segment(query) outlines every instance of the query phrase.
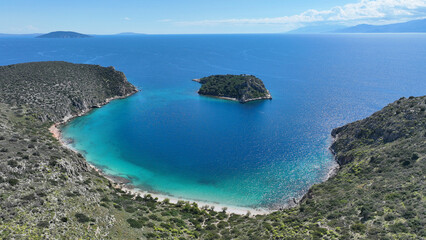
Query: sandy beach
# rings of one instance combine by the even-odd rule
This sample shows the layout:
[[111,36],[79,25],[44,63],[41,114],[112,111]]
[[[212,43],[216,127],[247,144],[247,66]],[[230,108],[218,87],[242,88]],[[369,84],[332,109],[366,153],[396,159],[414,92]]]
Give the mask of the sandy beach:
[[[89,166],[110,181],[114,187],[120,189],[125,192],[133,195],[142,197],[147,194],[150,194],[153,198],[157,198],[158,202],[168,198],[171,203],[177,203],[178,201],[193,202],[197,203],[199,207],[205,206],[214,207],[215,211],[220,211],[225,207],[227,213],[243,214],[247,214],[249,212],[254,215],[267,214],[275,210],[256,208],[252,208],[233,206],[226,205],[218,203],[214,203],[206,201],[186,199],[173,196],[169,195],[161,194],[150,192],[139,189],[131,184],[131,181],[122,177],[109,175],[104,173],[103,171],[92,164],[86,161]],[[67,144],[62,138],[61,132],[59,128],[60,124],[56,123],[49,128],[49,130],[52,134],[61,144],[63,146],[77,153],[79,152]]]
[[[103,171],[92,164],[86,161],[90,167],[109,180],[115,188],[121,189],[123,191],[129,194],[142,197],[147,194],[150,194],[153,198],[157,198],[158,201],[162,201],[165,199],[169,199],[170,202],[175,204],[179,201],[183,201],[192,203],[193,202],[197,203],[199,207],[205,206],[214,207],[215,211],[220,211],[225,207],[227,213],[243,214],[247,214],[248,211],[253,215],[267,214],[277,210],[294,206],[304,197],[290,200],[288,204],[281,206],[277,209],[255,208],[232,206],[218,203],[199,200],[187,199],[179,197],[163,194],[146,191],[133,186],[131,181],[123,177],[106,174]],[[59,126],[65,123],[56,123],[49,128],[49,130],[56,139],[61,143],[61,145],[73,151],[78,153],[78,151],[70,146],[62,137],[61,132]],[[337,164],[330,168],[328,173],[324,181],[331,177],[335,175],[339,168]]]

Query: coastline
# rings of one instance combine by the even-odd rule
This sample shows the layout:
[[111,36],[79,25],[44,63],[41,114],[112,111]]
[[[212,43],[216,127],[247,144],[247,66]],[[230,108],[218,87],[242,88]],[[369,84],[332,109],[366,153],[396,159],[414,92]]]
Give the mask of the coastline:
[[[199,207],[205,206],[214,207],[215,211],[220,211],[225,208],[227,213],[229,214],[233,213],[243,215],[249,213],[253,216],[258,215],[264,215],[287,208],[295,207],[302,201],[309,192],[309,190],[300,197],[291,199],[285,204],[273,209],[243,207],[235,206],[200,200],[187,199],[170,195],[146,191],[138,188],[132,185],[130,180],[119,176],[106,174],[102,169],[97,167],[89,162],[85,159],[88,166],[110,181],[113,187],[121,190],[122,191],[135,197],[139,196],[142,197],[145,195],[149,194],[159,202],[168,199],[170,203],[176,204],[180,201],[197,203]],[[89,113],[95,108],[99,108],[114,100],[126,98],[138,92],[139,90],[136,91],[123,96],[117,96],[106,99],[104,102],[87,109],[77,114],[64,117],[62,121],[53,124],[49,129],[53,137],[57,139],[62,146],[74,152],[79,153],[76,149],[72,148],[62,137],[60,126],[77,117],[79,117]],[[336,164],[335,167],[331,167],[324,179],[323,182],[337,174],[339,167],[336,161],[334,151],[330,148],[334,158],[333,159]],[[220,97],[205,95],[200,94],[200,95],[228,100],[239,101],[234,98]],[[266,99],[272,99],[270,98],[261,98],[248,101],[252,101]],[[333,142],[336,140],[333,137]]]
[[[106,178],[110,181],[113,187],[121,190],[129,194],[134,195],[134,197],[140,196],[142,197],[147,194],[150,194],[153,198],[157,198],[158,201],[162,201],[167,198],[172,203],[176,204],[178,201],[193,202],[197,203],[199,207],[205,206],[214,207],[216,211],[220,211],[224,208],[227,208],[226,212],[229,213],[239,214],[243,215],[249,212],[253,215],[262,215],[270,213],[277,210],[274,210],[233,206],[217,203],[199,200],[195,200],[182,198],[163,194],[155,193],[150,192],[142,190],[130,184],[131,182],[124,178],[117,176],[105,174],[103,170],[95,166],[89,162],[85,158],[85,160],[89,167],[97,172]],[[84,115],[90,113],[91,110],[102,107],[112,101],[118,99],[123,99],[128,97],[138,92],[138,90],[132,93],[122,96],[118,96],[106,99],[103,103],[99,104],[77,114],[64,117],[62,121],[55,123],[48,128],[53,137],[58,140],[61,145],[66,148],[76,153],[80,153],[77,150],[69,146],[69,145],[62,137],[60,126],[65,124],[73,119]]]
[[136,90],[128,94],[121,96],[116,96],[109,98],[105,99],[105,101],[96,105],[90,107],[76,114],[72,115],[65,116],[62,120],[50,126],[48,130],[52,133],[53,137],[55,138],[65,147],[76,152],[76,150],[72,149],[62,140],[62,135],[59,126],[65,124],[73,119],[87,114],[94,109],[99,108],[105,105],[114,100],[127,98],[135,94],[141,90],[135,89]]

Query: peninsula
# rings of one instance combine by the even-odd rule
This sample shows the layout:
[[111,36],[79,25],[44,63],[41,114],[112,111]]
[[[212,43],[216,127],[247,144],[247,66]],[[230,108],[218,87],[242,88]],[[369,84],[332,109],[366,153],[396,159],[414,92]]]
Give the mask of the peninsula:
[[75,32],[69,31],[54,31],[56,32],[52,32],[38,36],[36,37],[39,38],[87,38],[92,37],[92,36]]
[[125,75],[111,67],[61,62],[39,62],[12,65],[0,67],[0,239],[329,239],[424,239],[426,235],[424,230],[425,220],[424,202],[425,196],[424,172],[426,165],[426,96],[401,98],[369,117],[333,130],[332,135],[335,140],[331,147],[340,166],[337,172],[325,182],[314,185],[297,204],[268,214],[253,216],[249,213],[242,215],[228,213],[226,207],[222,210],[183,201],[173,204],[167,199],[160,201],[148,194],[143,196],[131,194],[90,166],[82,154],[69,150],[53,137],[49,129],[54,124],[85,113],[114,99],[129,96],[138,90],[127,81]]
[[216,97],[224,99],[238,101],[241,103],[245,103],[251,101],[267,99],[272,99],[272,98],[269,92],[265,87],[263,82],[258,78],[252,75],[248,75],[244,74],[240,75],[214,75],[206,77],[199,79],[194,79],[192,80],[202,84],[202,85],[198,92],[201,95]]

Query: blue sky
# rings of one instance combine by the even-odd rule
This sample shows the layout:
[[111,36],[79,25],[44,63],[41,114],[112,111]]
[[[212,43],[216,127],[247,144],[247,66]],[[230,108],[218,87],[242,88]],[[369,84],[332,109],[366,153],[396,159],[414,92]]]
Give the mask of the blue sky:
[[406,21],[426,17],[426,0],[289,0],[155,0],[37,0],[0,0],[0,33],[42,33],[59,30],[69,30],[92,34],[111,34],[123,32],[134,32],[156,34],[203,33],[272,33],[285,32],[300,27],[316,25],[355,25],[361,23],[382,24]]

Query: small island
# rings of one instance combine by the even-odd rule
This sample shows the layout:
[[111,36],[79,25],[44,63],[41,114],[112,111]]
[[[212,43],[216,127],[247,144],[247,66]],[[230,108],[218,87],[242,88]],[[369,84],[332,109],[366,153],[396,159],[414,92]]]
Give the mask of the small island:
[[87,38],[92,37],[92,36],[75,32],[69,31],[54,31],[56,32],[52,32],[38,36],[36,37],[39,38]]
[[266,88],[263,82],[258,78],[252,75],[240,74],[242,75],[234,75],[228,74],[226,75],[214,75],[206,77],[199,79],[194,79],[192,80],[202,84],[202,85],[198,92],[201,95],[210,96],[229,100],[238,101],[241,103],[245,103],[251,101],[267,99],[272,99],[272,98],[269,92]]

